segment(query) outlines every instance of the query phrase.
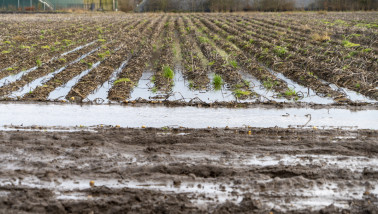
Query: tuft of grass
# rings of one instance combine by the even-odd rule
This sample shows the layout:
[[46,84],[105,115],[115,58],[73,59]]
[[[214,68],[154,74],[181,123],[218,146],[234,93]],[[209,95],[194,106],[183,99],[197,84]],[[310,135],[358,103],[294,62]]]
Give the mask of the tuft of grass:
[[361,45],[359,44],[353,43],[347,40],[343,40],[342,44],[343,44],[344,47],[349,48],[358,47]]
[[115,85],[119,83],[125,82],[129,82],[132,81],[128,78],[121,78],[117,80],[112,84]]
[[274,52],[280,57],[282,58],[285,57],[285,56],[288,51],[286,47],[279,46],[275,46],[274,48]]
[[203,43],[209,43],[209,39],[205,37],[200,36],[199,39],[200,42]]
[[42,49],[50,49],[50,46],[48,45],[44,45],[46,46],[41,46]]
[[264,88],[268,89],[269,90],[278,85],[280,83],[277,81],[273,81],[272,79],[268,78],[267,80],[263,81],[263,84]]
[[320,33],[322,34],[316,33],[312,34],[311,37],[314,41],[324,42],[328,41],[332,40],[331,39],[327,32],[323,33]]
[[166,65],[166,66],[163,67],[163,76],[168,79],[171,80],[173,80],[174,76],[174,72],[173,71],[170,67]]
[[212,84],[213,84],[215,90],[220,90],[223,84],[223,81],[221,76],[216,74],[215,74],[213,78]]
[[294,88],[289,88],[285,91],[285,95],[291,97],[292,96],[296,96],[296,92]]
[[39,59],[37,59],[36,62],[37,66],[40,67],[42,66],[42,61]]
[[229,63],[232,67],[237,68],[238,68],[238,65],[236,61],[235,60],[231,60]]
[[252,93],[250,91],[246,91],[238,89],[237,89],[233,91],[234,95],[235,95],[235,97],[239,98],[243,96],[248,96]]

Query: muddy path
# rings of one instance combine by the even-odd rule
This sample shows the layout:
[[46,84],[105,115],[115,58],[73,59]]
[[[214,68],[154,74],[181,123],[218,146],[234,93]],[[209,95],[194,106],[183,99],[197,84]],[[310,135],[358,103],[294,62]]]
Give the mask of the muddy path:
[[312,213],[374,213],[378,208],[378,147],[377,142],[378,132],[374,130],[360,130],[350,131],[337,129],[319,130],[268,128],[232,128],[216,129],[154,128],[129,129],[101,127],[89,131],[69,132],[63,130],[56,132],[30,131],[0,131],[0,212],[31,213],[112,213],[129,211],[135,213]]

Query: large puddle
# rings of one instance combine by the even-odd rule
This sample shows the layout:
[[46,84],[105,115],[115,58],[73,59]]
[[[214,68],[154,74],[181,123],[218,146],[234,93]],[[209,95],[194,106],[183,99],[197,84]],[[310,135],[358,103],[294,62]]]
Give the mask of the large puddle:
[[118,125],[122,127],[139,127],[143,126],[152,127],[181,126],[190,128],[225,127],[240,127],[244,126],[261,127],[309,127],[328,128],[377,129],[378,125],[378,110],[353,111],[346,109],[322,109],[300,108],[288,108],[278,109],[257,107],[236,109],[226,108],[175,107],[169,108],[161,106],[132,106],[110,105],[86,105],[82,106],[74,104],[36,104],[10,103],[8,104],[0,104],[0,125],[18,125],[31,126],[35,125],[42,126],[62,126],[66,127],[77,126],[93,126],[101,124],[108,125]]

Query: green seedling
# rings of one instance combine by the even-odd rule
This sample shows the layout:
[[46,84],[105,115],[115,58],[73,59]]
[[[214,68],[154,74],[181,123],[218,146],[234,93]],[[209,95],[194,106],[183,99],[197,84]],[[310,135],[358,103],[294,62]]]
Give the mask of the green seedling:
[[164,66],[163,69],[163,76],[168,79],[171,80],[173,80],[174,76],[174,73],[172,69],[168,66]]
[[237,62],[235,60],[231,60],[229,63],[232,67],[237,68],[238,66]]
[[353,43],[347,40],[343,40],[342,44],[343,44],[344,47],[349,48],[358,47],[361,45],[359,44]]
[[296,96],[297,93],[296,92],[294,88],[289,88],[285,91],[285,95],[289,97]]
[[221,76],[216,74],[215,74],[213,78],[212,84],[213,84],[215,90],[220,90],[223,84],[223,81]]
[[239,98],[243,96],[248,96],[252,93],[250,91],[246,91],[238,89],[236,90],[233,91],[233,92],[235,96],[235,97]]
[[274,51],[278,56],[282,58],[285,57],[286,53],[288,52],[286,48],[287,47],[276,46],[274,49]]
[[40,67],[42,66],[42,61],[39,59],[37,59],[36,62],[37,66]]
[[121,78],[117,80],[112,84],[115,85],[119,83],[125,82],[129,82],[132,81],[128,78]]

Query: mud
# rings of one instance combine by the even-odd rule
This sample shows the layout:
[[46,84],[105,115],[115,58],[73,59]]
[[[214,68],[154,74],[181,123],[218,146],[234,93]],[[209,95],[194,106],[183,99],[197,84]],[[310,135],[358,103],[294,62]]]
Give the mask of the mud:
[[[0,211],[4,213],[117,213],[121,212],[142,213],[313,213],[375,213],[378,208],[378,169],[377,130],[363,130],[347,131],[338,129],[318,130],[270,128],[228,128],[222,129],[150,128],[142,129],[102,128],[98,127],[93,132],[83,131],[73,132],[57,131],[53,132],[33,131],[0,131],[0,138]],[[91,188],[90,181],[95,181]]]

